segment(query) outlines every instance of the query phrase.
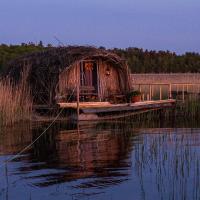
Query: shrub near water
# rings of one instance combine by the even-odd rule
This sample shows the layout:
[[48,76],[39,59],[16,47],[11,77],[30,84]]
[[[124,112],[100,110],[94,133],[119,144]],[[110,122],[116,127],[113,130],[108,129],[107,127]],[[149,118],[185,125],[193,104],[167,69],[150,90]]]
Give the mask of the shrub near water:
[[9,79],[8,78],[0,81],[0,125],[3,126],[7,125],[11,125],[16,122],[28,120],[30,120],[32,111],[32,101],[30,95],[30,90],[27,86],[26,81],[26,73],[22,73],[21,76],[21,81],[16,85],[12,84],[11,80]]

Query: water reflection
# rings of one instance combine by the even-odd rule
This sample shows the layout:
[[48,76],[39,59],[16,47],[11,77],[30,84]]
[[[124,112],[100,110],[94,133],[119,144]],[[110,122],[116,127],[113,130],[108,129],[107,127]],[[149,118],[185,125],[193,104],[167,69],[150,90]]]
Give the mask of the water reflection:
[[[20,199],[85,199],[161,199],[200,199],[200,170],[199,166],[200,154],[200,129],[196,128],[160,128],[160,126],[166,126],[166,124],[160,123],[150,125],[145,123],[142,127],[133,122],[128,123],[124,121],[120,122],[114,122],[93,124],[87,124],[78,126],[71,124],[56,124],[28,150],[25,154],[9,164],[1,170],[0,174],[2,178],[0,181],[0,199],[15,199],[16,195]],[[12,154],[15,154],[37,137],[48,125],[43,124],[39,126],[29,126],[17,127],[4,131],[0,136],[0,160],[2,161]],[[171,127],[171,123],[167,124]]]
[[[37,176],[37,178],[45,178],[45,181],[37,183],[37,185],[44,186],[77,180],[78,179],[91,178],[86,182],[75,186],[84,188],[91,187],[105,187],[109,185],[117,184],[127,179],[129,173],[124,169],[130,169],[130,162],[131,142],[129,139],[125,139],[123,135],[117,130],[101,130],[97,131],[94,127],[83,127],[78,130],[53,130],[53,129],[34,145],[32,150],[29,153],[29,159],[31,162],[42,163],[39,168],[54,168],[61,169],[62,171],[54,174]],[[35,165],[31,169],[33,170],[39,167]],[[20,170],[26,171],[27,167],[24,167]],[[34,134],[36,138],[38,134]]]

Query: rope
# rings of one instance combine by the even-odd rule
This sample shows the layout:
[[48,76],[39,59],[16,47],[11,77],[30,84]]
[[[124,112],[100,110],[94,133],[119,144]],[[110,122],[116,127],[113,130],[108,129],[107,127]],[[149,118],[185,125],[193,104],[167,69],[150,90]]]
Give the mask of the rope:
[[[33,141],[30,144],[20,151],[15,155],[8,159],[2,162],[2,164],[0,164],[0,168],[1,168],[8,163],[12,161],[18,157],[28,149],[34,144],[35,144],[37,140],[41,138],[47,131],[56,121],[63,111],[64,109],[63,107],[58,114],[46,129]],[[75,88],[74,88],[71,95],[70,96],[67,100],[67,102],[69,101],[73,94],[75,90]]]

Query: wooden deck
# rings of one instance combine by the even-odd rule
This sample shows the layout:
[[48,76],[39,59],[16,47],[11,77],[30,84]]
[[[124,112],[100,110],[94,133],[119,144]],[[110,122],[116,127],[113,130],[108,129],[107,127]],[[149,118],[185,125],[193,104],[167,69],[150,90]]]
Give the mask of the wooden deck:
[[[147,112],[153,110],[165,109],[171,107],[175,106],[175,102],[177,102],[173,99],[169,99],[167,100],[147,101],[140,102],[134,103],[114,104],[112,104],[108,102],[80,102],[79,104],[80,114],[78,120],[83,121],[94,120],[98,120],[114,118],[118,118],[128,116],[135,114]],[[68,109],[69,108],[76,110],[77,108],[77,104],[76,102],[74,103],[60,103],[58,104],[60,108]],[[77,117],[76,113],[71,117],[77,121]]]

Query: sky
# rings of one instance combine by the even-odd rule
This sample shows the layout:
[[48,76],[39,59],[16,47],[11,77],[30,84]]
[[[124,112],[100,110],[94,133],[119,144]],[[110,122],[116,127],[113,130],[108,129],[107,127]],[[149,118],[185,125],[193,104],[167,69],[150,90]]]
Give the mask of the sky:
[[104,46],[108,48],[120,48],[135,47],[152,50],[169,50],[178,53],[182,53],[190,51],[195,52],[200,52],[200,0],[0,0],[0,43],[13,44],[19,44],[23,42],[32,42],[36,43],[42,40],[45,44],[50,43],[58,46],[58,41],[54,38],[57,37],[64,45],[85,45]]

